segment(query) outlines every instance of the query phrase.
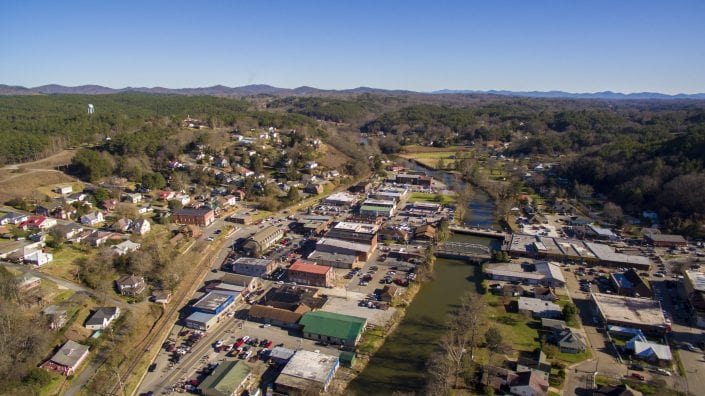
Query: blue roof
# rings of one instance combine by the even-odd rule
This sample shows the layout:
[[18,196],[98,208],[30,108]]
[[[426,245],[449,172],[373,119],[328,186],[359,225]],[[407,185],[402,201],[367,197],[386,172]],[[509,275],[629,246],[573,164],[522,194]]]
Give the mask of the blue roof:
[[202,312],[195,312],[186,318],[187,321],[199,322],[202,323],[206,323],[213,319],[215,316],[215,314],[206,313]]
[[615,280],[621,289],[622,288],[632,288],[635,286],[632,282],[628,280],[624,274],[619,273],[615,273],[611,275],[613,275]]

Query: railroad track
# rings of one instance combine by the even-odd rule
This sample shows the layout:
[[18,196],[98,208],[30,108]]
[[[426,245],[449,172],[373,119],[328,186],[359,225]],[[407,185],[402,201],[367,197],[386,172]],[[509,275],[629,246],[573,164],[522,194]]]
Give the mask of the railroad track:
[[[170,306],[166,312],[162,314],[150,331],[147,337],[140,342],[135,348],[137,354],[124,371],[118,373],[118,381],[110,387],[107,393],[111,395],[118,395],[119,391],[125,392],[125,389],[119,389],[123,387],[123,381],[126,381],[142,360],[145,354],[150,351],[159,337],[162,336],[164,331],[167,326],[173,326],[178,312],[193,294],[202,284],[205,277],[213,263],[213,260],[217,259],[217,254],[223,246],[222,242],[212,252],[213,256],[205,255],[198,267],[200,271],[197,275],[197,280],[192,283],[191,287],[183,291],[177,299],[171,301]],[[222,241],[226,241],[226,237]]]

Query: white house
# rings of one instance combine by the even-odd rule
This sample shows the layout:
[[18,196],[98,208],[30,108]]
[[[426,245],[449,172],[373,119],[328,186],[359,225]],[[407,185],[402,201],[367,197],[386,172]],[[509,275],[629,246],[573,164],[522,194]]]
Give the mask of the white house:
[[112,247],[112,248],[115,252],[116,253],[121,256],[139,249],[141,245],[138,243],[133,242],[129,240],[126,240]]
[[85,215],[81,216],[81,224],[92,226],[94,226],[98,224],[103,222],[104,220],[102,212],[92,212]]
[[102,330],[108,327],[113,321],[119,317],[120,313],[120,307],[102,307],[98,308],[94,314],[90,316],[85,325],[86,328],[92,330]]
[[53,255],[50,253],[46,253],[40,250],[25,255],[24,260],[26,263],[31,264],[38,266],[41,266],[50,262],[53,261]]
[[63,195],[70,194],[73,190],[71,185],[61,185],[63,186],[58,186],[53,190],[57,193]]
[[318,163],[313,161],[310,161],[306,163],[305,166],[306,169],[314,169],[318,167]]
[[180,202],[184,206],[189,204],[191,201],[191,197],[186,194],[180,194],[182,193],[175,195],[173,198],[173,200]]
[[141,219],[136,221],[133,225],[132,232],[137,235],[143,235],[147,233],[151,230],[151,223],[146,219]]

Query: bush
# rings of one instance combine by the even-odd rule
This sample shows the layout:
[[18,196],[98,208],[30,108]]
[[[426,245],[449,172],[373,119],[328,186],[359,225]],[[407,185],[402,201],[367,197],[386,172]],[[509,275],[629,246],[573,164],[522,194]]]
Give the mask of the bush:
[[40,368],[35,367],[35,368],[30,369],[26,376],[22,379],[24,383],[34,385],[38,387],[43,387],[51,382],[51,376],[48,371]]

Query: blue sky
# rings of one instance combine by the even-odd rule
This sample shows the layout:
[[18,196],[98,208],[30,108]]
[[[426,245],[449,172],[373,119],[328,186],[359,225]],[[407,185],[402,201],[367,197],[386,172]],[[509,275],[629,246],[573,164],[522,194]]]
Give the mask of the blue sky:
[[290,88],[305,85],[331,89],[350,88],[359,86],[426,91],[446,88],[455,89],[561,90],[575,92],[615,91],[626,92],[653,91],[668,93],[705,92],[705,1],[506,0],[416,2],[412,1],[182,1],[178,0],[58,1],[5,0],[0,3],[0,83],[29,86],[56,83],[67,85],[96,84],[114,87],[137,86],[193,87],[220,84],[231,86],[261,83]]

